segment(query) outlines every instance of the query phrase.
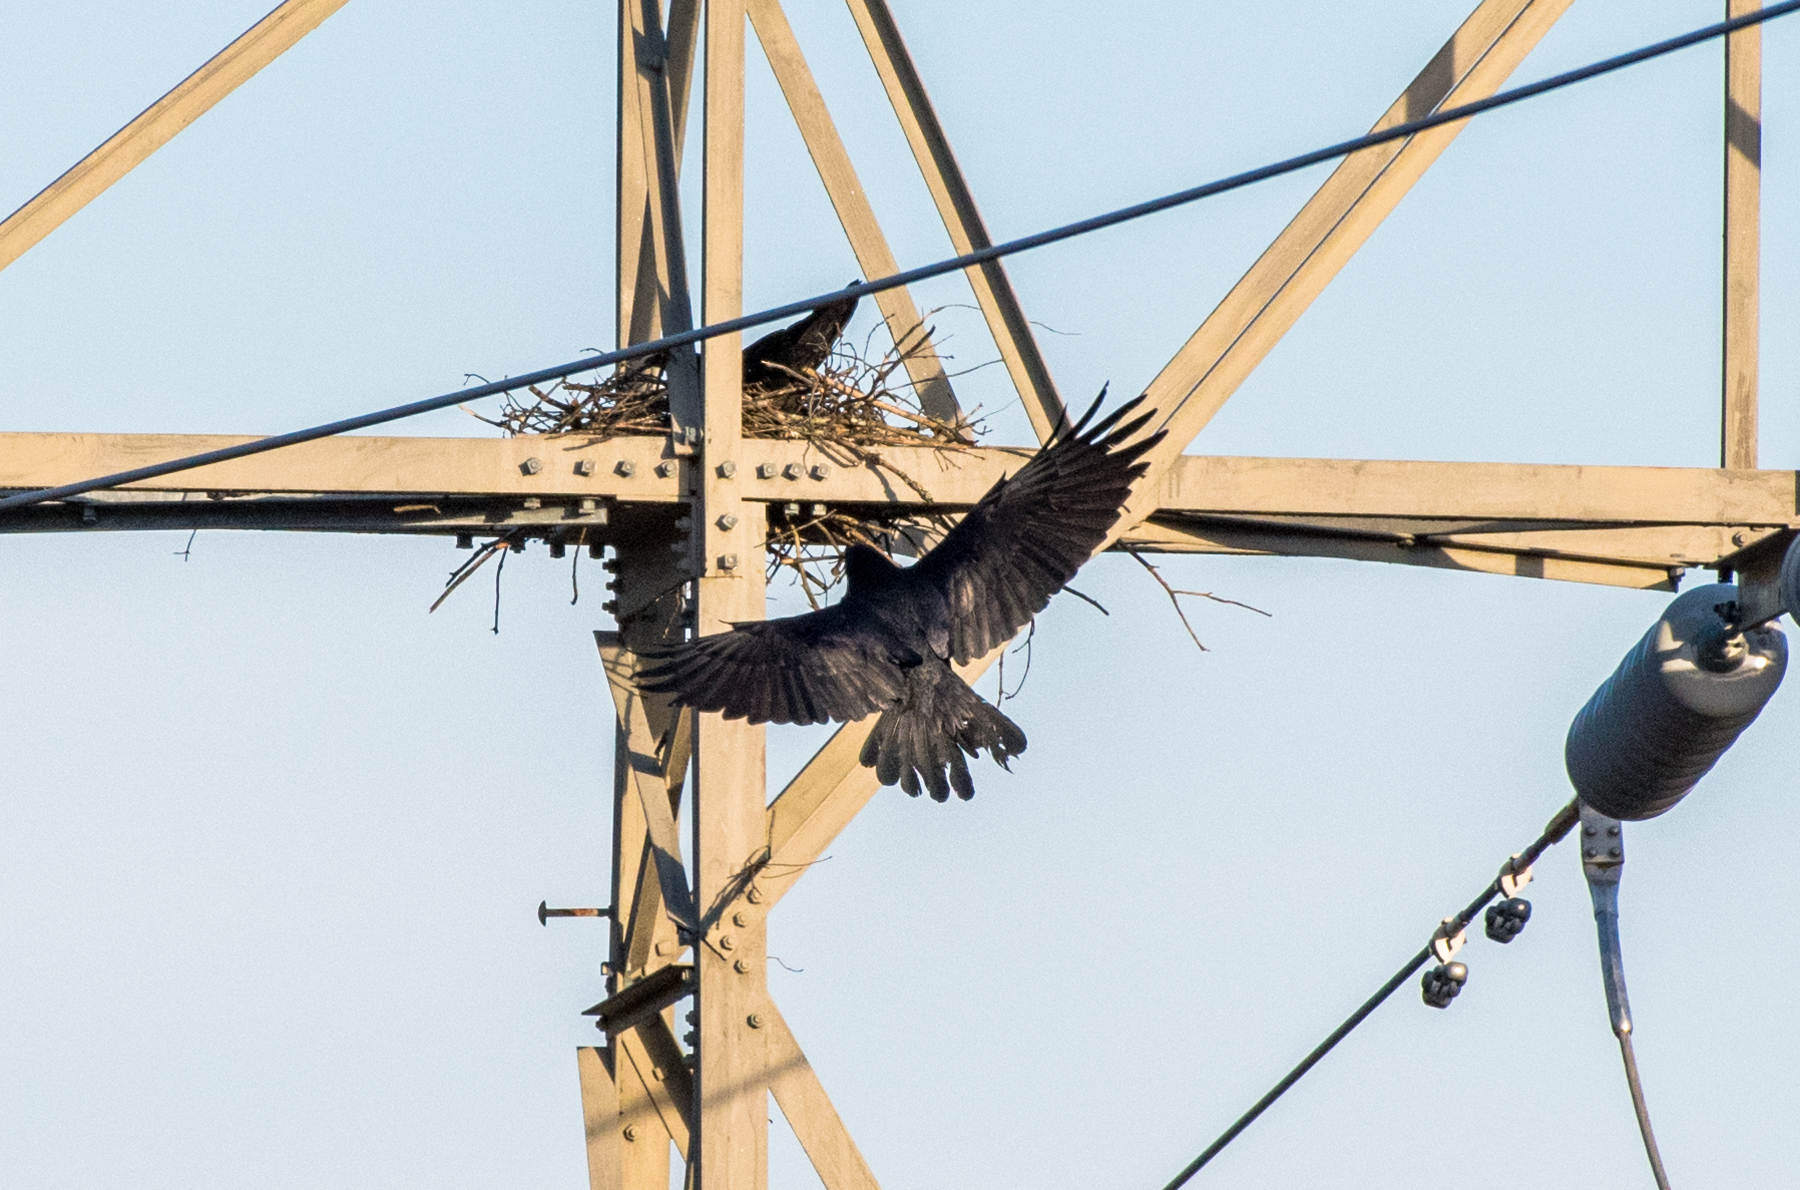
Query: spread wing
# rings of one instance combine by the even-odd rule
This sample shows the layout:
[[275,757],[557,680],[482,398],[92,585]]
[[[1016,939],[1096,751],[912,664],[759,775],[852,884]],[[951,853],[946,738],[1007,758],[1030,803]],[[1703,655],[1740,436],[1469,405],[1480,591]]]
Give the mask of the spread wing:
[[982,499],[910,572],[941,591],[949,603],[951,655],[957,663],[965,663],[1013,637],[1085,563],[1115,522],[1133,481],[1148,468],[1138,459],[1165,435],[1160,432],[1126,446],[1154,413],[1137,413],[1144,399],[1139,396],[1095,423],[1099,400],[1072,430],[1067,424],[1012,477],[999,480]]
[[652,664],[640,673],[639,684],[645,690],[672,694],[679,704],[757,723],[806,724],[857,720],[892,704],[901,692],[901,671],[880,638],[859,625],[856,614],[841,603],[806,615],[739,624],[732,631],[697,639],[645,657]]

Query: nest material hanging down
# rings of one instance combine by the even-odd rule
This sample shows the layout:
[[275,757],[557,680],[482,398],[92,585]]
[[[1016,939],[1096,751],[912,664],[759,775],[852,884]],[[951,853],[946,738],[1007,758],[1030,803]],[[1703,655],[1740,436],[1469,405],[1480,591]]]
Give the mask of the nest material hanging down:
[[[745,351],[743,430],[745,437],[804,440],[841,464],[873,465],[887,471],[928,501],[931,493],[880,453],[881,446],[926,446],[947,452],[975,446],[977,422],[946,423],[924,411],[905,367],[910,360],[934,356],[930,327],[920,324],[877,355],[866,341],[861,350],[838,337],[853,301],[839,310],[837,302],[756,342]],[[475,416],[511,435],[583,435],[599,441],[622,435],[667,433],[671,427],[666,356],[657,355],[627,365],[591,385],[564,381],[547,389],[531,386],[528,399],[510,393],[497,417]],[[916,541],[942,532],[950,523],[942,516],[897,513],[862,516],[812,503],[796,516],[789,507],[773,506],[767,541],[770,576],[784,566],[792,568],[811,603],[841,579],[841,549],[855,541],[892,551],[903,537]]]

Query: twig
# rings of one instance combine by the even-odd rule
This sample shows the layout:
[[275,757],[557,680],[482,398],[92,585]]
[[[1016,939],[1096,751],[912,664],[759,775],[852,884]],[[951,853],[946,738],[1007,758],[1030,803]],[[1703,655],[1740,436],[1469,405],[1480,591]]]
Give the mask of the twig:
[[1218,603],[1239,607],[1272,618],[1271,613],[1242,602],[1221,597],[1212,593],[1175,589],[1164,578],[1157,567],[1146,560],[1136,549],[1127,546],[1122,548],[1142,565],[1165,590],[1184,627],[1193,641],[1203,652],[1210,651],[1200,640],[1188,620],[1177,598],[1183,595],[1208,599]]
[[183,550],[174,552],[175,556],[179,556],[183,559],[184,563],[190,560],[192,546],[197,535],[197,528],[190,533],[190,536]]
[[428,614],[434,612],[449,596],[456,589],[499,550],[508,544],[509,538],[503,537],[488,543],[467,561],[452,572],[444,590],[428,609]]
[[1110,616],[1110,612],[1096,600],[1071,586],[1065,585],[1062,590],[1073,595],[1096,608],[1104,615]]
[[492,630],[493,634],[498,635],[501,595],[501,581],[507,556],[511,552],[510,548],[500,552],[500,562],[496,570],[494,598],[494,617]]
[[1006,654],[1002,653],[999,659],[998,678],[999,689],[995,701],[996,708],[1007,699],[1017,699],[1029,675],[1033,654],[1032,645],[1035,634],[1036,621],[1035,616],[1030,620],[1026,640],[1010,651],[1015,654],[1022,650],[1026,653],[1025,672],[1020,676],[1018,685],[1009,694],[1005,687],[1004,667]]

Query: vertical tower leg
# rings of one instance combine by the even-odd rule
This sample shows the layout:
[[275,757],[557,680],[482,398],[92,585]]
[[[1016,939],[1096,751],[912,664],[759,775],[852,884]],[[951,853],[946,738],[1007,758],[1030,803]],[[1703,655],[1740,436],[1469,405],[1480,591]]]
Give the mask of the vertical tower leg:
[[[695,1136],[690,1158],[696,1190],[764,1190],[767,1184],[766,949],[763,913],[743,895],[766,849],[764,730],[704,714],[697,723],[694,858],[702,936],[695,948],[698,984]],[[740,498],[750,471],[741,461],[741,339],[735,335],[710,340],[703,351],[704,432],[692,539],[698,548],[698,632],[728,631],[730,623],[764,616],[763,518]],[[738,315],[742,310],[743,122],[746,17],[742,0],[708,0],[705,17],[703,319],[710,323]]]
[[[1723,298],[1723,357],[1721,466],[1728,469],[1757,468],[1761,122],[1760,117],[1761,26],[1751,26],[1726,36]],[[1761,0],[1727,0],[1727,18],[1748,14],[1762,7]]]

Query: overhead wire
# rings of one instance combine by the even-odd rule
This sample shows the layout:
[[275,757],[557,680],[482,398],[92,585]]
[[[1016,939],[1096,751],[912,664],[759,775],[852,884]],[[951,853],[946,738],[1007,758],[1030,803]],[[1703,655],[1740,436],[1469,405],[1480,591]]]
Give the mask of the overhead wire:
[[[1427,944],[1302,1060],[1169,1182],[1163,1190],[1179,1190],[1301,1079],[1412,976],[1434,956],[1433,945]],[[1579,821],[1577,803],[1573,800],[1555,815],[1532,845],[1511,860],[1504,871],[1521,872],[1530,867],[1543,852],[1566,836]],[[1484,907],[1504,890],[1498,876],[1453,919],[1447,919],[1442,929],[1452,937],[1473,922]]]
[[76,482],[0,498],[0,512],[229,461],[387,423],[689,345],[810,312],[829,301],[876,294],[1129,222],[1385,144],[1673,53],[1799,11],[1800,0],[1783,2],[1458,106],[1207,183],[905,271],[638,344],[460,390],[307,428]]

